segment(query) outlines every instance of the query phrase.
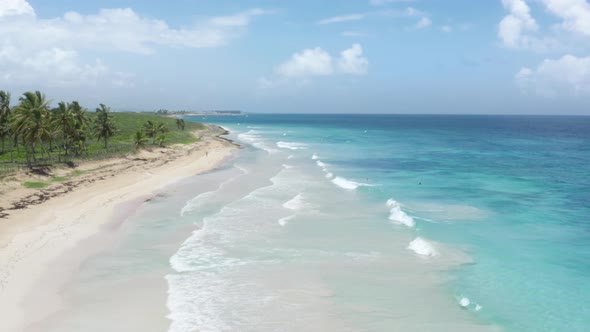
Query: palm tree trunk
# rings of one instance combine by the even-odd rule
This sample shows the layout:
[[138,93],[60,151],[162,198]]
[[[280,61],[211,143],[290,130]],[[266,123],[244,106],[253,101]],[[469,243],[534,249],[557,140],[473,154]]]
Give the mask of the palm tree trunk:
[[30,167],[31,165],[30,155],[28,147],[25,145],[24,147],[25,151],[25,155],[27,166]]
[[41,159],[44,160],[44,156],[46,155],[46,159],[49,160],[50,152],[51,151],[47,151],[45,147],[46,147],[46,144],[42,142],[41,143]]
[[9,141],[10,149],[10,154],[11,162],[14,162],[14,158],[13,154],[14,146],[12,143],[12,138],[11,136]]
[[36,154],[35,147],[35,143],[32,143],[31,150],[32,148],[33,161],[36,161]]
[[68,151],[67,136],[64,134],[62,142],[63,143],[63,147],[65,151],[65,155],[67,156],[68,155]]

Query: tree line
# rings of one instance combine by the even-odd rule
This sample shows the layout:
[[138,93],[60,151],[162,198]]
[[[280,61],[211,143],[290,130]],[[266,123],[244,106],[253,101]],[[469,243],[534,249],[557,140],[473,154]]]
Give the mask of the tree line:
[[[90,116],[89,112],[76,101],[68,102],[59,102],[55,108],[50,108],[50,103],[44,94],[38,91],[32,92],[25,92],[18,100],[16,106],[11,106],[11,94],[6,91],[0,91],[0,133],[1,147],[0,154],[10,153],[10,161],[13,162],[24,154],[27,166],[30,166],[39,159],[49,159],[50,155],[57,155],[60,161],[66,157],[79,156],[87,151],[89,139],[94,138],[97,142],[104,141],[104,149],[108,152],[110,139],[119,133],[118,127],[110,108],[103,104],[96,108],[95,116]],[[147,138],[152,138],[152,144],[165,145],[168,128],[161,122],[147,121],[134,135],[134,145],[136,149],[144,147],[147,142]],[[177,119],[176,124],[179,129],[184,130],[184,120]]]

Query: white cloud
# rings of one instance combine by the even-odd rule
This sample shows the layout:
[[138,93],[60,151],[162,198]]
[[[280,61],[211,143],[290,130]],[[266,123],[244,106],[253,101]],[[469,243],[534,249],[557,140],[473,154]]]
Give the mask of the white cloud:
[[505,46],[512,48],[518,48],[528,43],[524,32],[535,31],[538,29],[538,25],[530,13],[530,9],[524,0],[502,0],[503,6],[508,10],[509,14],[504,17],[500,23],[498,29],[498,35]]
[[426,16],[426,13],[423,12],[412,7],[407,7],[404,12],[405,14],[405,16],[413,17],[418,16]]
[[357,44],[353,44],[350,48],[342,51],[338,57],[334,57],[326,51],[319,47],[307,49],[292,55],[291,58],[276,68],[274,78],[261,77],[258,81],[258,86],[262,88],[268,88],[281,86],[289,83],[302,84],[308,83],[310,78],[322,76],[329,76],[338,74],[345,75],[365,75],[368,71],[369,62],[367,58],[363,56],[363,51],[361,45]]
[[451,26],[447,25],[444,25],[440,27],[440,30],[447,33],[452,32],[453,28]]
[[35,16],[35,14],[33,9],[27,1],[23,0],[0,0],[0,20],[4,17],[10,16],[29,15]]
[[523,91],[545,96],[554,96],[562,94],[587,95],[590,94],[590,57],[577,57],[569,54],[557,59],[545,59],[536,69],[532,69],[524,67],[515,75],[515,79]]
[[415,29],[423,29],[428,27],[432,24],[431,20],[427,17],[422,17],[414,26]]
[[353,14],[338,16],[322,19],[317,22],[317,23],[321,25],[337,23],[345,22],[350,21],[355,21],[364,19],[368,15],[365,13],[357,13]]
[[220,16],[212,18],[210,22],[213,26],[222,27],[243,27],[249,25],[253,18],[257,16],[268,14],[272,13],[272,11],[264,10],[256,8],[241,12],[233,15],[225,16]]
[[82,64],[77,51],[54,48],[41,50],[37,53],[28,55],[24,54],[14,47],[7,47],[0,50],[0,81],[4,84],[10,84],[26,86],[32,84],[42,84],[48,87],[62,87],[82,85],[111,84],[125,86],[130,85],[129,80],[124,73],[114,72],[98,59],[92,63]]
[[299,77],[320,76],[331,75],[333,72],[332,57],[327,52],[317,46],[316,48],[310,49],[306,49],[299,53],[295,53],[288,61],[278,67],[276,71],[280,76],[289,77]]
[[[585,0],[534,0],[544,6],[547,12],[555,16],[560,21],[547,33],[539,33],[539,27],[532,15],[526,0],[501,0],[508,13],[499,24],[498,35],[505,46],[510,48],[527,49],[535,51],[548,51],[570,53],[572,49],[587,50],[584,46],[586,37],[590,36],[590,4]],[[590,95],[590,56],[580,57],[569,54],[565,54],[559,58],[543,60],[536,68],[523,67],[515,74],[515,80],[523,92],[539,95],[547,96]]]
[[338,61],[338,66],[341,72],[348,74],[355,75],[363,75],[367,73],[369,63],[367,58],[363,57],[363,52],[362,47],[358,44],[353,44],[351,48],[348,49],[341,52],[340,58]]
[[264,11],[256,9],[229,16],[214,17],[189,27],[177,28],[172,28],[164,21],[142,17],[131,9],[124,9],[101,9],[98,14],[88,15],[82,15],[76,12],[66,12],[63,17],[53,19],[19,18],[11,19],[9,24],[0,25],[0,39],[11,40],[15,43],[29,43],[33,42],[40,47],[69,47],[99,49],[109,51],[119,51],[148,54],[154,52],[154,47],[163,46],[197,48],[210,48],[223,46],[233,38],[237,37],[254,17],[263,14]]
[[554,25],[543,34],[538,24],[532,16],[526,0],[501,0],[508,13],[502,20],[498,27],[498,36],[505,47],[516,49],[526,49],[536,51],[555,51],[570,52],[581,47],[578,36],[590,37],[590,5],[587,0],[530,0],[544,6],[546,11],[560,20],[559,24]]
[[419,18],[417,24],[422,24],[427,26],[431,23],[427,13],[412,7],[408,7],[402,10],[398,9],[385,9],[362,13],[353,13],[345,15],[330,17],[319,20],[317,23],[321,25],[339,23],[362,20],[374,17],[392,17],[396,18],[403,17],[409,18],[414,17]]
[[583,35],[590,36],[590,4],[584,0],[542,0],[548,10],[563,20],[561,27],[568,31],[582,34]]
[[407,7],[404,11],[391,10],[387,11],[387,15],[392,16],[398,16],[412,18],[419,18],[413,25],[406,28],[409,31],[427,28],[433,24],[427,13],[412,7]]
[[[0,80],[24,84],[41,82],[47,85],[91,84],[99,78],[104,82],[110,82],[119,86],[129,86],[134,75],[110,70],[101,60],[91,56],[96,51],[103,52],[124,52],[140,54],[150,54],[162,47],[207,48],[221,47],[242,34],[255,17],[270,12],[260,9],[253,9],[231,15],[207,18],[189,26],[181,27],[171,27],[165,21],[145,17],[128,8],[102,9],[95,14],[85,15],[72,11],[66,13],[60,17],[46,19],[37,17],[33,9],[26,0],[0,0],[0,60]],[[87,58],[94,59],[85,64]]]

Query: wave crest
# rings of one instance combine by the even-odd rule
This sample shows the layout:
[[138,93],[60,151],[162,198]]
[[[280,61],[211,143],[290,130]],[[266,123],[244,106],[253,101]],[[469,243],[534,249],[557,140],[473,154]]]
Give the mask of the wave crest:
[[296,150],[298,150],[307,149],[307,145],[302,143],[292,142],[286,142],[280,141],[276,143],[277,147],[285,149]]
[[344,189],[350,190],[354,190],[358,188],[360,186],[364,184],[356,182],[355,182],[342,177],[336,176],[336,177],[332,179],[332,182],[338,186]]
[[432,257],[438,255],[438,254],[435,248],[431,243],[424,239],[420,237],[418,237],[409,243],[407,249],[414,251],[417,254],[423,256]]
[[401,208],[399,203],[393,199],[389,199],[386,204],[390,207],[390,211],[389,220],[393,221],[411,228],[415,226],[415,222],[413,218],[407,215]]

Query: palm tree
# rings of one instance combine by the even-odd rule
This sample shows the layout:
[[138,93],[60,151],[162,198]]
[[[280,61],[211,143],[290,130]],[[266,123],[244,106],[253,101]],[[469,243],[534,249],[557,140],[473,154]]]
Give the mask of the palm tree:
[[169,130],[169,129],[163,122],[159,122],[158,124],[157,122],[156,129],[157,133],[161,133],[163,134],[168,132]]
[[74,146],[74,151],[76,155],[86,148],[86,140],[89,128],[91,121],[87,114],[86,109],[81,106],[77,101],[73,101],[70,105],[72,114],[74,121],[74,129],[71,134],[71,140]]
[[109,150],[108,149],[108,144],[110,137],[114,136],[117,131],[110,108],[103,104],[100,104],[100,108],[96,108],[97,116],[95,122],[95,135],[98,140],[104,139],[105,143],[105,149]]
[[71,111],[75,121],[77,127],[80,128],[86,128],[90,123],[90,119],[87,114],[86,109],[81,106],[78,102],[79,101],[73,101],[70,105],[71,107]]
[[156,124],[150,120],[147,120],[143,127],[145,135],[150,138],[152,138],[152,144],[155,144],[155,139],[158,132],[158,129]]
[[140,148],[143,148],[147,142],[147,138],[145,136],[144,132],[141,130],[137,130],[134,137],[134,146],[136,150]]
[[185,122],[184,119],[178,118],[177,117],[176,122],[177,129],[184,130],[185,126]]
[[164,145],[167,140],[167,138],[165,134],[161,134],[157,136],[156,140],[157,142],[160,147],[164,147]]
[[45,151],[43,143],[50,139],[53,135],[53,132],[50,121],[50,113],[48,107],[49,101],[46,100],[45,95],[38,91],[34,92],[26,92],[19,98],[20,104],[14,110],[11,120],[11,129],[15,134],[21,136],[25,145],[25,149],[29,166],[30,166],[29,147],[34,160],[36,157],[36,153],[35,148],[37,144],[41,145],[42,158]]
[[65,151],[65,155],[68,155],[68,147],[70,143],[69,140],[73,135],[75,128],[75,119],[72,110],[71,104],[67,104],[63,101],[58,104],[58,108],[54,112],[52,124],[57,132],[61,133],[62,137],[62,146]]
[[10,136],[9,119],[11,111],[10,106],[10,93],[5,91],[0,91],[0,136],[2,140],[2,148],[1,153],[5,153],[5,138]]

